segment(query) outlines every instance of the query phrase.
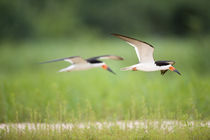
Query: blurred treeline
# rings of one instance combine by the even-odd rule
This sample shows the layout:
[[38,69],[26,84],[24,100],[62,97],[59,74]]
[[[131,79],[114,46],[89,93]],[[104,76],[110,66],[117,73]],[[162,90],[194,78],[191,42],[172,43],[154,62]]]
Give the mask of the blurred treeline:
[[16,40],[30,38],[45,38],[64,37],[94,34],[108,34],[113,32],[131,34],[149,35],[170,36],[175,36],[180,37],[198,34],[206,35],[210,33],[210,0],[199,0],[195,1],[189,0],[157,0],[159,1],[151,0],[77,0],[0,0],[0,40],[9,39]]

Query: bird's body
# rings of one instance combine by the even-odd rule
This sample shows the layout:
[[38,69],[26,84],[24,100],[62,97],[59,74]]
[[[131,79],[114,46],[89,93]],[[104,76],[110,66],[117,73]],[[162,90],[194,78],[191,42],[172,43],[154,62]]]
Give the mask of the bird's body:
[[102,67],[102,68],[111,72],[115,74],[103,61],[99,61],[102,59],[108,59],[119,60],[123,60],[123,58],[118,56],[112,55],[103,55],[101,56],[93,57],[86,59],[81,58],[83,57],[77,56],[67,57],[65,58],[57,59],[44,62],[41,63],[47,63],[59,61],[66,61],[72,64],[71,66],[70,64],[70,66],[63,69],[59,70],[59,72],[64,72],[79,71],[86,70],[94,68]]
[[103,67],[101,66],[106,64],[104,63],[97,63],[95,64],[89,63],[85,64],[77,64],[71,65],[68,67],[60,70],[59,72],[64,72],[79,71],[86,70],[94,68]]
[[150,72],[154,71],[165,70],[169,69],[169,68],[171,65],[170,64],[165,66],[158,66],[154,63],[138,63],[140,64],[136,64],[128,67],[122,68],[120,69],[124,71],[126,70],[141,71]]
[[120,69],[124,71],[130,70],[137,71],[153,72],[151,71],[161,71],[161,73],[162,75],[169,70],[173,71],[179,74],[180,74],[172,65],[176,64],[175,63],[174,61],[155,61],[153,57],[154,47],[151,45],[143,41],[138,40],[136,39],[121,35],[117,34],[112,34],[115,36],[125,41],[129,44],[135,48],[136,53],[139,60],[139,63],[134,65],[123,68]]

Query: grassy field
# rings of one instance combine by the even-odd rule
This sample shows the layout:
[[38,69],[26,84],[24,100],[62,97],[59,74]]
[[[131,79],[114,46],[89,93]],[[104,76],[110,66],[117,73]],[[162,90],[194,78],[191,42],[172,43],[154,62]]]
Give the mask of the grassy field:
[[[72,39],[68,40],[38,40],[14,43],[2,43],[0,47],[0,110],[0,123],[32,122],[34,123],[43,122],[47,123],[64,122],[108,121],[127,120],[142,120],[146,119],[153,120],[210,120],[210,98],[209,94],[210,90],[210,67],[209,60],[210,58],[208,45],[210,41],[206,39],[202,40],[188,39],[167,39],[153,38],[144,40],[152,43],[155,47],[155,56],[156,60],[176,60],[175,67],[182,73],[182,77],[173,72],[168,72],[162,77],[159,72],[148,73],[142,72],[121,72],[119,68],[138,63],[134,49],[122,41],[114,38],[99,39],[89,38],[77,40]],[[68,66],[68,62],[60,62],[40,65],[39,62],[63,57],[79,55],[85,58],[104,54],[112,54],[124,57],[124,61],[105,60],[106,62],[118,75],[114,75],[102,69],[94,69],[86,71],[66,73],[57,73],[58,70]],[[118,133],[129,136],[133,138],[147,138],[147,135],[155,137],[157,135],[161,137],[165,132],[161,130],[156,130],[138,136],[139,131],[143,132],[143,130],[128,131],[116,129],[96,130],[94,134],[89,134],[89,129],[83,132],[84,136],[90,138],[95,135],[100,135],[109,136],[110,133],[117,133],[113,136],[117,137]],[[186,129],[186,135],[189,136],[193,133],[197,135],[210,130]],[[179,129],[169,136],[175,135],[179,138],[183,132]],[[45,131],[41,131],[36,133],[44,133]],[[69,134],[64,131],[65,136]]]
[[112,139],[121,139],[125,140],[142,139],[175,139],[179,140],[180,139],[184,140],[199,139],[199,140],[204,139],[210,139],[209,130],[209,124],[202,124],[198,121],[191,122],[183,121],[176,122],[172,122],[170,126],[166,124],[170,122],[158,121],[149,121],[145,120],[145,121],[138,122],[142,124],[139,128],[136,122],[112,122],[112,124],[108,123],[91,123],[83,124],[79,123],[79,124],[75,123],[69,124],[38,124],[40,123],[32,124],[9,124],[5,130],[0,129],[0,139],[9,139],[7,140],[15,139],[19,140],[30,139],[35,139],[33,140],[40,139],[76,139],[74,140],[82,139],[80,140],[89,139],[105,139],[103,140]]

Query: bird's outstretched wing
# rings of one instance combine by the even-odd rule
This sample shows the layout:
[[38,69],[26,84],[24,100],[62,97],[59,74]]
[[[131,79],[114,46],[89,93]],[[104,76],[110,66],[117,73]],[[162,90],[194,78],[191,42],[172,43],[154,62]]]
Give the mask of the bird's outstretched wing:
[[119,60],[123,60],[123,58],[119,56],[111,55],[101,55],[103,56],[99,56],[88,58],[87,61],[90,60],[101,60],[106,59]]
[[66,61],[71,63],[72,64],[85,63],[87,63],[87,61],[79,56],[73,56],[69,57],[63,58],[51,60],[49,61],[41,62],[40,64],[48,63],[60,61]]
[[135,48],[136,53],[138,57],[139,62],[146,63],[153,63],[154,61],[153,55],[154,49],[155,48],[151,45],[143,41],[142,41],[132,38],[122,35],[118,34],[111,34],[125,41],[129,44]]

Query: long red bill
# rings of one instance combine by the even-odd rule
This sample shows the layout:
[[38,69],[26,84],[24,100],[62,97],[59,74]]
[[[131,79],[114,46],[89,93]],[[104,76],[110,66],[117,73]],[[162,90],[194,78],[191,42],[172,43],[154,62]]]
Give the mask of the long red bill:
[[117,74],[113,71],[112,71],[111,67],[110,69],[107,65],[102,65],[102,68],[109,71],[110,72],[116,75]]
[[180,75],[182,74],[176,69],[172,66],[170,66],[169,69],[170,70],[175,72]]

